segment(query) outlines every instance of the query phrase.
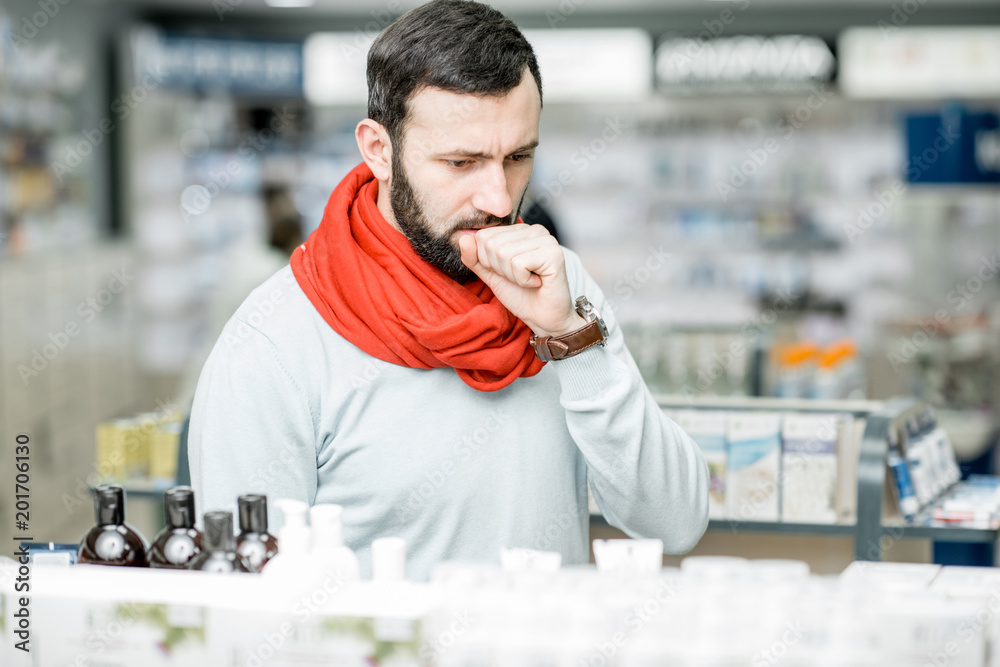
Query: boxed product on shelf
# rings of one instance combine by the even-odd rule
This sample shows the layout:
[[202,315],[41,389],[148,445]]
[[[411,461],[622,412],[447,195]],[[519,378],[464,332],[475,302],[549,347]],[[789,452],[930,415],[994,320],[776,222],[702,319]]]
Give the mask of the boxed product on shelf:
[[838,521],[845,523],[852,523],[856,521],[857,511],[858,470],[860,450],[867,422],[865,418],[855,416],[849,413],[840,414],[840,420],[837,449],[838,453],[838,472],[837,511]]
[[[933,664],[932,655],[946,654],[948,666],[985,667],[989,635],[983,626],[970,627],[968,621],[979,605],[974,601],[948,597],[927,588],[925,570],[896,571],[900,579],[914,578],[909,595],[888,595],[874,587],[854,587],[826,577],[811,577],[805,563],[785,560],[749,560],[725,557],[694,557],[683,560],[680,568],[667,568],[640,576],[596,572],[591,568],[568,568],[544,575],[534,572],[509,575],[489,566],[445,562],[436,569],[431,580],[442,589],[442,604],[428,619],[426,654],[436,665],[503,664],[614,665],[621,667],[652,665],[766,665],[781,664],[874,667]],[[945,653],[956,638],[961,638],[961,652]],[[469,620],[468,627],[454,624],[459,618]]]
[[994,614],[997,622],[1000,626],[1000,592],[1000,567],[944,566],[931,584],[932,590],[951,595],[963,595],[986,596],[996,599]]
[[139,479],[160,478],[165,481],[171,481],[176,475],[176,460],[182,414],[176,411],[146,413],[99,423],[96,428],[96,468],[100,475],[108,480],[121,481],[128,479]]
[[727,513],[729,518],[750,521],[775,521],[779,520],[780,500],[779,474],[781,461],[781,416],[775,413],[746,411],[731,415],[727,428],[727,472],[726,477]]
[[925,506],[957,483],[961,477],[955,454],[947,434],[938,424],[930,409],[924,409],[907,420],[900,428],[900,439],[903,445],[903,451],[918,502],[921,507]]
[[289,667],[341,660],[345,664],[384,664],[389,657],[412,665],[417,660],[422,620],[438,602],[429,585],[406,582],[301,582],[294,586],[252,574],[223,575],[199,572],[77,565],[70,567],[34,567],[33,642],[44,651],[46,664],[183,665],[187,667],[238,667],[279,663]]
[[[807,564],[797,561],[704,556],[684,558],[679,568],[639,567],[539,566],[540,560],[513,568],[448,561],[435,567],[429,583],[297,577],[275,579],[253,574],[230,575],[78,565],[60,567],[40,565],[33,569],[33,646],[44,664],[183,665],[187,667],[260,667],[264,665],[369,664],[421,667],[476,664],[649,665],[773,664],[775,655],[791,664],[854,667],[931,664],[964,667],[992,667],[1000,624],[1000,570],[989,568],[946,568],[927,564],[855,562],[838,578],[811,576]],[[644,546],[642,542],[624,541],[603,546]],[[0,561],[0,584],[9,563]]]
[[889,432],[888,464],[893,493],[904,519],[924,525],[951,524],[969,528],[996,529],[1000,524],[1000,482],[993,476],[974,476],[963,482],[953,447],[945,430],[939,426],[931,410],[925,406]]
[[678,424],[698,445],[709,468],[709,518],[714,519],[723,519],[727,517],[726,497],[726,470],[727,466],[726,435],[728,413],[723,411],[705,410],[679,410],[674,413],[674,417]]
[[149,476],[154,483],[171,483],[177,478],[178,451],[183,423],[175,422],[157,424],[150,436],[149,459]]
[[942,570],[942,566],[935,564],[882,562],[874,561],[855,561],[840,575],[839,580],[842,586],[852,586],[871,590],[894,591],[922,591],[928,588]]
[[[711,405],[705,408],[668,408],[664,410],[699,446],[709,469],[709,517],[715,519],[773,521],[777,520],[802,523],[851,523],[856,518],[858,456],[867,420],[845,411],[815,412],[807,410],[758,411],[743,409],[722,409]],[[731,484],[738,484],[740,496],[736,497]],[[740,426],[732,427],[734,421],[740,421]]]
[[126,435],[131,427],[129,420],[121,419],[99,423],[96,427],[96,468],[101,475],[112,480],[121,480],[126,478]]
[[966,480],[952,487],[933,510],[931,516],[934,521],[943,522],[957,526],[990,529],[1000,528],[1000,476],[972,475]]
[[783,521],[818,523],[833,523],[837,521],[838,429],[838,419],[836,415],[799,414],[785,414],[782,427],[781,516]]

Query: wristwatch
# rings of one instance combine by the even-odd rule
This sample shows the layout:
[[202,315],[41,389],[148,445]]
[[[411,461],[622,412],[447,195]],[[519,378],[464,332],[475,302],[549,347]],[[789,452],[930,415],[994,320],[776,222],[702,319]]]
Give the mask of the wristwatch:
[[575,308],[577,313],[586,320],[587,324],[580,328],[560,336],[531,336],[530,343],[534,350],[537,358],[543,361],[552,361],[564,359],[574,356],[596,345],[605,346],[609,334],[604,320],[585,296],[581,296],[576,299]]

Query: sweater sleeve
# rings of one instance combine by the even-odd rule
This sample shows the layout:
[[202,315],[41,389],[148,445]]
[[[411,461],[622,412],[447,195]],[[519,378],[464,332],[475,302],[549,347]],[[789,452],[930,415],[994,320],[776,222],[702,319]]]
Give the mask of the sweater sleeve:
[[610,332],[606,347],[595,347],[569,359],[553,362],[561,385],[561,404],[566,411],[568,430],[587,462],[588,477],[596,502],[609,523],[635,538],[660,538],[667,553],[682,553],[691,549],[705,532],[708,520],[708,469],[699,448],[687,434],[663,413],[646,386],[632,357],[625,345],[622,332],[602,292],[571,251],[565,251],[573,299],[585,294],[603,316]]
[[268,496],[270,516],[282,521],[271,504],[278,498],[293,498],[312,504],[317,490],[316,420],[304,390],[282,362],[276,347],[262,332],[236,316],[228,322],[204,367],[197,386],[192,407],[188,446],[192,483],[199,505],[199,515],[208,510],[219,509],[233,511],[236,523],[237,496],[246,493],[262,493]]

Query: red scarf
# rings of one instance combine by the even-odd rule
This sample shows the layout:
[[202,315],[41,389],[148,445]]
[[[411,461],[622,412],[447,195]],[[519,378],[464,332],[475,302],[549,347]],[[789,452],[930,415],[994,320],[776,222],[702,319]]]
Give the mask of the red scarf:
[[293,252],[290,265],[298,283],[321,316],[335,331],[369,355],[391,363],[414,368],[454,367],[463,382],[480,391],[494,391],[507,386],[519,377],[536,375],[542,367],[529,344],[530,328],[508,311],[480,279],[462,285],[421,258],[405,236],[388,224],[376,206],[378,183],[364,162],[350,172],[332,193],[319,228]]

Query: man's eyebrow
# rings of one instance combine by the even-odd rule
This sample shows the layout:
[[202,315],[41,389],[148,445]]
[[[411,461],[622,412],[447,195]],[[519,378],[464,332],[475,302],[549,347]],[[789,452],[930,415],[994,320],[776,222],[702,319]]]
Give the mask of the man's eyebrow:
[[539,140],[534,140],[514,150],[511,154],[532,150],[536,148],[539,144]]
[[[479,151],[460,149],[442,152],[441,155],[458,156],[469,158],[489,159],[491,155]],[[511,155],[535,149],[539,144],[538,140],[534,140],[515,149],[510,153]]]

